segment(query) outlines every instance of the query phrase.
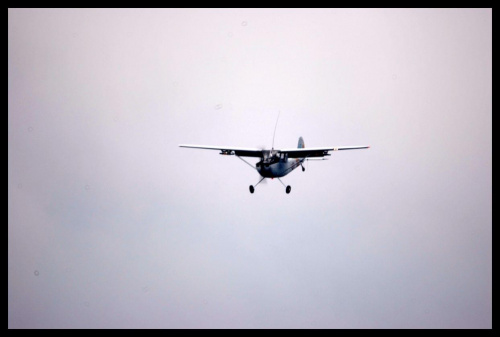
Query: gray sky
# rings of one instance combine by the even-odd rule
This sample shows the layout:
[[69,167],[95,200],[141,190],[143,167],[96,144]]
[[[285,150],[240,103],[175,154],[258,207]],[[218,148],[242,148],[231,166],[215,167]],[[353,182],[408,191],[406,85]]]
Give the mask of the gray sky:
[[[312,10],[288,9],[148,10],[8,9],[8,328],[492,328],[492,9]],[[271,146],[274,124],[281,110],[274,147],[295,147],[301,135],[307,146],[372,145],[369,150],[334,152],[328,162],[309,162],[304,173],[297,169],[282,180],[293,187],[289,196],[277,180],[258,185],[253,196],[247,188],[259,180],[257,173],[235,157],[218,156],[217,152],[177,148],[180,143],[250,147]]]

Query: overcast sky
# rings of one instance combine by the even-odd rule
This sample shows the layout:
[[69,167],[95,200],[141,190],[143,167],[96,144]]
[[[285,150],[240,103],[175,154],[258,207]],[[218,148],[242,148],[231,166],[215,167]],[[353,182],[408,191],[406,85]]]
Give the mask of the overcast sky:
[[[492,9],[306,9],[212,9],[117,10],[97,9],[8,9],[8,328],[492,328]],[[296,170],[281,180],[293,188],[289,195],[277,179],[260,184],[252,195],[247,187],[260,179],[257,173],[235,157],[221,156],[215,151],[178,148],[183,143],[246,147],[271,146],[274,126],[280,111],[274,148],[296,147],[300,135],[308,146],[370,145],[371,149],[336,152],[327,161],[306,163],[306,171]]]

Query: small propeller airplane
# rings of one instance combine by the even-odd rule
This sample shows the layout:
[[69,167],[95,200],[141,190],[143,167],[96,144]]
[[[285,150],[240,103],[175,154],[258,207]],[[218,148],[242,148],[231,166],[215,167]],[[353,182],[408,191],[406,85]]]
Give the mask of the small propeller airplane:
[[[285,176],[301,165],[303,171],[305,171],[303,164],[305,160],[326,160],[325,156],[330,156],[329,151],[335,151],[361,149],[366,149],[371,146],[338,146],[305,148],[303,137],[299,137],[297,148],[274,149],[274,134],[273,136],[273,144],[271,150],[255,148],[246,148],[234,147],[216,146],[196,145],[180,144],[179,147],[200,149],[219,150],[221,155],[234,155],[246,163],[254,169],[256,169],[262,178],[261,178],[257,184],[249,186],[250,193],[253,194],[257,185],[267,178],[277,178],[286,189],[288,195],[291,191],[291,185],[285,186],[280,178]],[[240,157],[253,157],[261,159],[254,166]]]

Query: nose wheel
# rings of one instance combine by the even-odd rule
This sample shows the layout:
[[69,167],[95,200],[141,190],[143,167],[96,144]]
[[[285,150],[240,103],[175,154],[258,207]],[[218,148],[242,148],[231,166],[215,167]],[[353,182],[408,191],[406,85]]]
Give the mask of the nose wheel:
[[252,185],[249,186],[250,193],[252,193],[253,195],[255,188],[254,190],[254,186]]

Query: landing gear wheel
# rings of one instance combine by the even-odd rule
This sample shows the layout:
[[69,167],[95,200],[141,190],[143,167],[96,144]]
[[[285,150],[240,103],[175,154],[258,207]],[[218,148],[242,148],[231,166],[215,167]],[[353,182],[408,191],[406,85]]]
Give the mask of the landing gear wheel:
[[254,190],[254,186],[250,185],[249,187],[250,193],[252,193],[253,195],[255,188]]
[[286,192],[288,195],[291,191],[291,187],[289,184],[286,188]]
[[304,173],[305,169],[302,165],[302,170]]

